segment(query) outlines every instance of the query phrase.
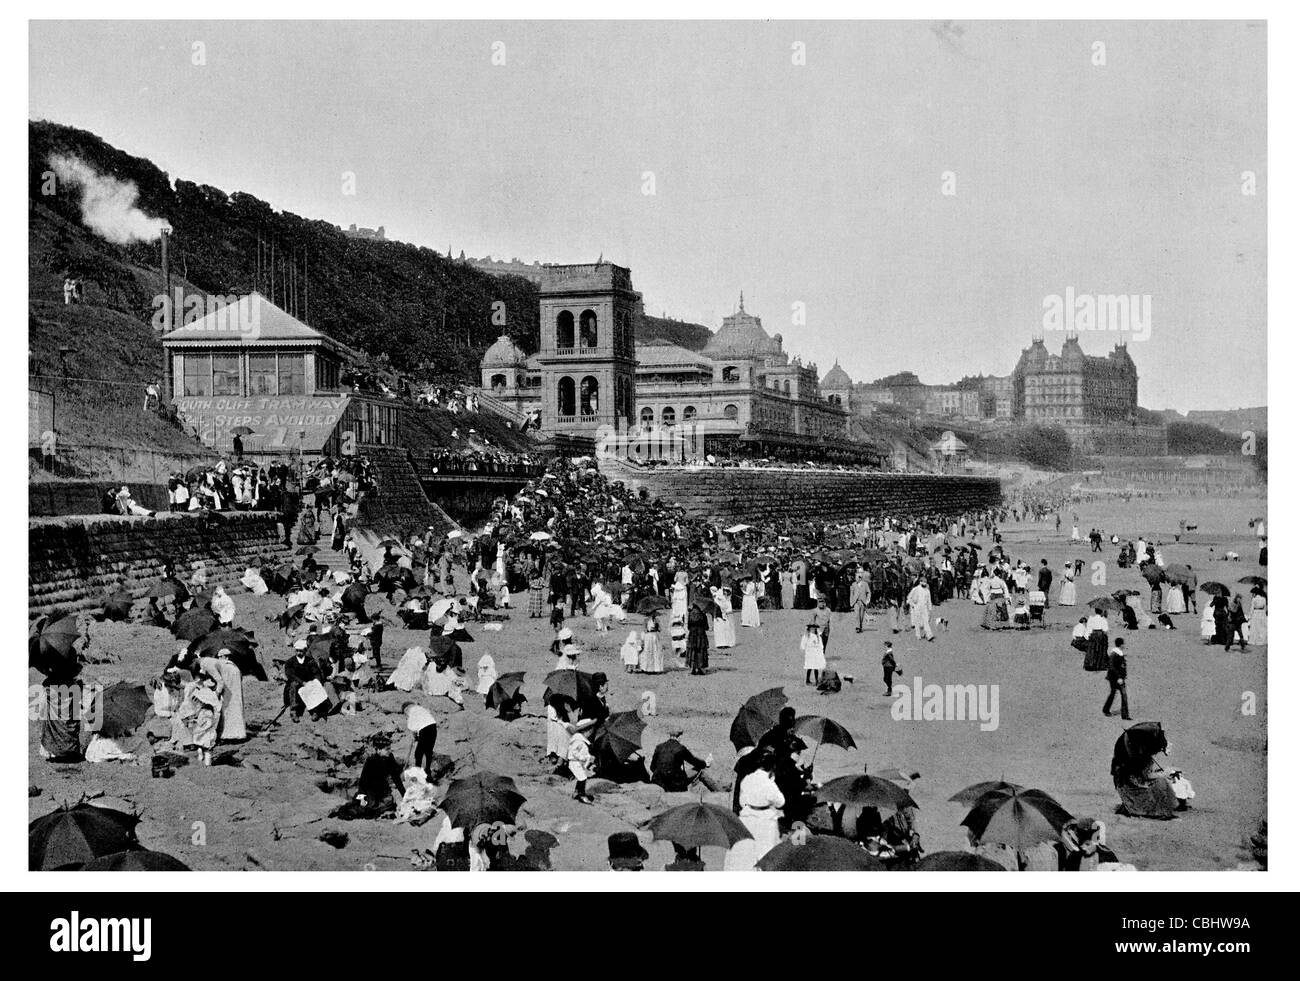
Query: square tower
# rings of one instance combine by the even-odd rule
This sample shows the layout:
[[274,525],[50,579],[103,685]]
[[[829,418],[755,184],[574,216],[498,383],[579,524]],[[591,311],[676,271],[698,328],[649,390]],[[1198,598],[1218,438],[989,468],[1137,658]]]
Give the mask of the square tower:
[[545,276],[539,290],[541,343],[537,358],[541,366],[541,426],[545,431],[593,436],[599,427],[631,427],[635,404],[635,324],[641,312],[641,295],[632,288],[630,269],[599,261],[595,264],[544,266]]

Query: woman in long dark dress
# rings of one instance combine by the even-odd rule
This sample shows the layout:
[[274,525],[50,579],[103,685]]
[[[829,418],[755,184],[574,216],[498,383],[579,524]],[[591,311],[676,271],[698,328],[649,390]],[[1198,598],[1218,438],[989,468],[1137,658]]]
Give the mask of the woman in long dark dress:
[[693,605],[688,612],[687,624],[688,628],[687,649],[687,657],[692,675],[702,675],[707,671],[709,664],[709,645],[707,631],[707,618],[703,610],[698,606]]

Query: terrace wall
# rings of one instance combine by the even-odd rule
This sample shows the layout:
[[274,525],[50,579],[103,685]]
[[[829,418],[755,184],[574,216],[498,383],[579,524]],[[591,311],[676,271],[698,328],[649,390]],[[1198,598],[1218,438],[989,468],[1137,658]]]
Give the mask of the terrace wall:
[[602,462],[601,468],[611,480],[622,480],[635,488],[646,487],[651,494],[682,505],[690,516],[726,523],[778,523],[785,520],[839,522],[891,514],[940,512],[951,513],[994,506],[1002,501],[1002,486],[997,478],[947,475],[726,468],[640,468]]
[[102,515],[29,519],[29,617],[35,617],[57,607],[66,611],[98,608],[105,593],[124,580],[126,588],[140,598],[162,578],[165,559],[174,559],[180,576],[187,578],[194,560],[205,561],[210,584],[231,584],[261,555],[288,556],[279,513],[161,513],[151,518]]

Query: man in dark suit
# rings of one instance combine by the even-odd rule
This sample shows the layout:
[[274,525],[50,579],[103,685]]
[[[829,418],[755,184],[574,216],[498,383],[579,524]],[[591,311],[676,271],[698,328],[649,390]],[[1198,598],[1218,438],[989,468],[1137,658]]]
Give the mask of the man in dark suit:
[[1037,587],[1044,595],[1046,599],[1045,606],[1050,606],[1050,589],[1053,579],[1053,575],[1048,565],[1047,559],[1043,558],[1040,563],[1037,579]]
[[300,720],[305,707],[299,696],[299,690],[312,680],[323,681],[324,677],[317,660],[307,654],[305,642],[285,663],[283,667],[285,678],[283,704],[289,706],[291,718],[296,722]]
[[1117,638],[1112,649],[1106,677],[1110,687],[1109,693],[1103,707],[1103,715],[1111,716],[1111,708],[1116,695],[1120,696],[1122,720],[1131,720],[1127,694],[1127,669],[1123,638]]
[[[660,786],[666,791],[681,792],[688,790],[693,780],[697,778],[712,792],[720,789],[704,772],[709,765],[709,761],[700,759],[690,752],[679,740],[683,730],[677,728],[670,730],[670,738],[655,747],[651,761],[651,782]],[[688,766],[694,770],[693,774],[687,770]]]

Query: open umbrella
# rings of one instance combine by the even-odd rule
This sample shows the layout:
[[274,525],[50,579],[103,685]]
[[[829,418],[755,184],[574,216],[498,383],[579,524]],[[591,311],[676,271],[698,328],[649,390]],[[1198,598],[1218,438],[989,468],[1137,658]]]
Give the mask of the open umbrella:
[[189,867],[170,855],[156,851],[142,850],[117,852],[97,858],[80,867],[79,871],[89,872],[98,871],[190,871]]
[[75,868],[98,857],[139,848],[135,830],[139,820],[137,816],[107,808],[96,807],[83,801],[71,807],[60,808],[29,823],[29,869],[33,871]]
[[747,524],[740,523],[723,529],[723,531],[728,534],[735,534],[749,530],[752,526]]
[[519,809],[527,800],[519,793],[512,779],[487,772],[480,772],[452,782],[440,806],[447,815],[453,827],[471,829],[481,824],[499,822],[513,824]]
[[310,545],[301,545],[296,550],[294,554],[299,555],[308,556],[316,554],[319,550],[317,547]]
[[47,676],[56,675],[72,676],[79,672],[80,666],[76,658],[75,644],[81,633],[80,625],[75,615],[66,615],[52,620],[47,617],[37,618],[29,634],[29,665]]
[[880,807],[897,810],[918,805],[907,791],[890,781],[865,774],[838,777],[822,785],[817,792],[817,799],[821,802]]
[[239,425],[230,430],[231,436],[247,436],[256,434],[254,430],[244,425]]
[[980,854],[956,851],[939,851],[927,855],[915,866],[914,871],[976,872],[984,871],[1008,871],[1005,867]]
[[257,643],[254,639],[252,632],[233,628],[222,628],[192,642],[189,648],[189,653],[201,657],[216,657],[221,649],[230,650],[230,659],[244,675],[251,676],[261,681],[267,681],[267,674],[257,655]]
[[643,598],[639,601],[636,607],[636,613],[642,615],[650,615],[671,608],[671,604],[666,598],[656,595],[652,595]]
[[651,818],[643,826],[652,832],[652,840],[667,840],[686,848],[715,847],[730,848],[739,841],[753,837],[749,830],[729,809],[700,801],[674,807]]
[[1173,564],[1165,568],[1165,578],[1170,582],[1195,586],[1197,582],[1197,576],[1193,569],[1189,566],[1185,564]]
[[801,716],[796,719],[794,729],[797,734],[820,744],[831,744],[847,750],[856,748],[856,744],[848,730],[838,723],[822,716]]
[[452,634],[452,636],[438,634],[430,636],[429,647],[430,659],[440,664],[449,663],[455,668],[463,669],[463,652]]
[[1001,780],[981,782],[967,787],[950,797],[948,801],[970,805],[991,792],[1017,792],[1025,790],[1022,786]]
[[1153,562],[1143,565],[1140,575],[1153,587],[1161,583],[1165,577],[1165,573],[1163,569]]
[[171,577],[161,579],[150,588],[146,595],[149,598],[173,598],[179,600],[187,598],[190,594],[188,587],[177,579]]
[[848,839],[829,835],[814,835],[804,844],[796,844],[790,838],[783,841],[758,860],[757,868],[762,871],[885,871],[884,865],[858,845]]
[[642,750],[641,738],[646,726],[637,711],[626,711],[611,714],[607,717],[592,736],[591,745],[598,758],[602,755],[602,751],[607,748],[621,764],[626,762],[633,754]]
[[1126,729],[1120,740],[1129,758],[1141,758],[1152,757],[1167,750],[1167,738],[1159,721],[1147,721],[1134,724]]
[[1003,843],[1013,848],[1019,853],[1024,853],[1040,842],[1056,843],[1065,825],[1072,820],[1071,814],[1046,793],[1035,789],[1006,791],[991,791],[976,801],[971,811],[961,823],[970,830],[973,840],[982,843]]
[[195,641],[215,631],[219,625],[216,617],[207,609],[199,607],[194,607],[181,613],[176,619],[172,626],[172,633],[176,638],[187,641]]
[[1216,581],[1208,581],[1200,584],[1199,589],[1204,592],[1210,595],[1218,595],[1227,596],[1231,595],[1231,590],[1223,584]]
[[707,616],[717,617],[722,615],[723,611],[710,597],[701,595],[695,598],[692,605],[700,610]]
[[575,669],[561,669],[549,673],[544,680],[544,684],[551,696],[562,696],[580,704],[595,697],[595,688],[591,674]]
[[525,672],[508,672],[498,676],[487,694],[485,702],[487,708],[496,709],[511,702],[518,696],[525,677]]
[[755,746],[764,734],[776,724],[780,710],[788,701],[782,688],[773,688],[753,696],[742,705],[732,723],[729,738],[737,750],[747,747]]
[[1255,586],[1262,588],[1267,588],[1268,582],[1265,577],[1254,575],[1248,575],[1238,580],[1238,584],[1245,584]]
[[107,595],[106,593],[100,619],[112,622],[123,622],[128,619],[134,603],[134,597],[129,591],[119,590]]
[[275,619],[281,628],[286,631],[292,630],[303,622],[306,607],[306,603],[299,603],[290,606],[280,613]]
[[1093,598],[1088,601],[1087,605],[1096,610],[1103,612],[1113,612],[1119,608],[1120,604],[1113,596],[1106,595]]
[[532,533],[529,537],[531,541],[550,541],[553,537],[550,533],[543,531],[537,531]]
[[114,739],[136,730],[142,725],[153,705],[152,699],[143,686],[120,681],[101,690],[93,690],[95,704],[89,717],[100,720],[96,732],[106,738]]

